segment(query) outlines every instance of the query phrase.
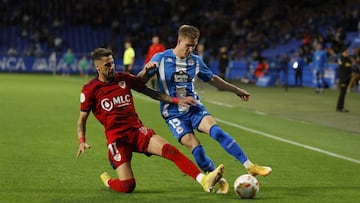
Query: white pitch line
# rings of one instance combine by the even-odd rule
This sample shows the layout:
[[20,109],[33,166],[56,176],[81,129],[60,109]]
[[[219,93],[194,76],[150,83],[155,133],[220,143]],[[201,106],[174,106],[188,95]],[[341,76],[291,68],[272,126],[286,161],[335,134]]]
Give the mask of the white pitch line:
[[[303,144],[293,141],[263,132],[250,128],[237,124],[227,121],[217,118],[216,119],[217,121],[228,125],[234,127],[250,132],[279,141],[301,147],[314,151],[330,156],[349,161],[355,163],[360,164],[360,160],[355,159],[338,154],[328,151],[318,148]],[[138,94],[134,94],[135,97],[148,101],[157,102],[157,101],[150,98],[146,96]],[[224,106],[222,103],[221,104],[217,104],[217,105]]]
[[338,154],[328,151],[318,148],[303,144],[293,141],[286,139],[273,135],[253,129],[240,125],[227,121],[217,118],[215,119],[220,122],[228,125],[234,127],[250,132],[264,136],[272,139],[290,144],[308,149],[314,151],[334,157],[352,162],[359,164],[360,164],[360,160],[355,159],[351,158]]
[[206,102],[210,103],[214,103],[213,104],[227,107],[231,108],[234,106],[229,104],[216,101],[209,100]]

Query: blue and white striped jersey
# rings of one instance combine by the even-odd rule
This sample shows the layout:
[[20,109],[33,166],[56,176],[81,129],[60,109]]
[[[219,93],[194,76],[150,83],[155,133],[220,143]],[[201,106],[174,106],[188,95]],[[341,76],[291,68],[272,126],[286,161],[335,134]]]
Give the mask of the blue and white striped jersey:
[[[195,91],[194,83],[197,75],[204,83],[212,79],[213,73],[207,66],[199,56],[192,54],[186,58],[182,58],[176,57],[172,49],[168,49],[163,52],[158,53],[150,60],[153,62],[158,62],[159,66],[155,69],[151,70],[149,73],[150,77],[157,73],[158,86],[159,90],[164,93],[173,97],[180,97],[192,96],[198,101],[197,105],[201,105],[199,97]],[[168,118],[170,117],[188,112],[192,108],[197,108],[195,107],[186,108],[177,105],[169,104],[161,102],[160,106],[160,110],[164,118]]]
[[323,50],[318,50],[313,53],[313,68],[318,71],[321,72],[323,72],[328,62],[327,55],[325,51]]

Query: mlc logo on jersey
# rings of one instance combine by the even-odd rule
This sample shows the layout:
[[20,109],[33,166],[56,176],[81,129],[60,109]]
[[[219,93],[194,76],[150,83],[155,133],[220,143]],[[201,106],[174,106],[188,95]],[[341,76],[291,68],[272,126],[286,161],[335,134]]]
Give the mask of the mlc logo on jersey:
[[113,104],[110,99],[106,98],[102,100],[101,101],[101,107],[105,110],[107,111],[111,111],[113,107]]
[[114,106],[119,107],[130,105],[131,99],[130,101],[130,96],[131,95],[127,94],[123,96],[118,96],[111,99],[107,98],[102,99],[101,102],[101,106],[104,110],[109,111],[111,111],[112,110]]

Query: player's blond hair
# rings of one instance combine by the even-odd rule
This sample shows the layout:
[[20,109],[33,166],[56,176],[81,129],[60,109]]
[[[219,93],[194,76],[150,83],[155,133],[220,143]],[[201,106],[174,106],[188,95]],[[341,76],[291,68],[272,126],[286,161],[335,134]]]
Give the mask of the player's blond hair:
[[194,26],[190,25],[183,25],[179,28],[178,33],[178,37],[183,37],[181,38],[187,37],[191,37],[189,38],[195,39],[199,38],[200,34],[200,32],[198,28]]

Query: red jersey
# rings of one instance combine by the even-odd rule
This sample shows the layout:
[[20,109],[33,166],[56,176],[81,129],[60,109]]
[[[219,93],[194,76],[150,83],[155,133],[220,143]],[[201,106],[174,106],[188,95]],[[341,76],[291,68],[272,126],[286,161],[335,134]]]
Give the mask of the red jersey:
[[254,73],[256,77],[256,78],[260,78],[261,77],[265,74],[267,73],[268,69],[268,65],[264,63],[259,63],[255,70],[254,69]]
[[149,47],[146,57],[145,63],[147,63],[151,60],[152,56],[159,52],[163,52],[165,49],[165,47],[160,43],[156,44],[153,44]]
[[138,91],[144,90],[145,84],[135,76],[125,73],[116,73],[115,76],[114,81],[110,83],[106,83],[99,81],[97,77],[93,79],[83,86],[80,98],[80,107],[81,111],[88,112],[92,111],[97,120],[104,126],[106,136],[108,143],[112,143],[117,139],[122,137],[126,134],[124,132],[131,128],[141,128],[142,124],[135,110],[133,98],[131,91],[131,89]]

